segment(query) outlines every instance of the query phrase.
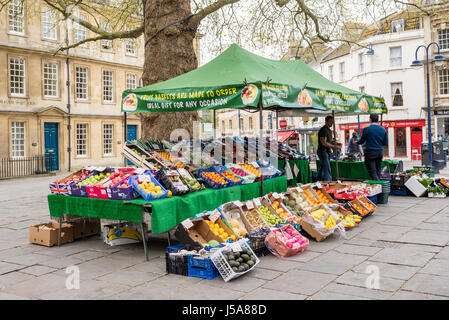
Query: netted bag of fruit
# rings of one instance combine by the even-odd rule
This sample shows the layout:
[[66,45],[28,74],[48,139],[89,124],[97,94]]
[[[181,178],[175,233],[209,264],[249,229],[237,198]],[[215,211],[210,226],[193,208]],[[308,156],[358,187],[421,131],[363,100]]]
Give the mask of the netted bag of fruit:
[[284,258],[292,256],[301,253],[308,248],[309,243],[308,239],[302,236],[293,226],[289,225],[285,225],[279,228],[272,229],[265,239],[265,245],[269,251],[275,255],[280,258]]

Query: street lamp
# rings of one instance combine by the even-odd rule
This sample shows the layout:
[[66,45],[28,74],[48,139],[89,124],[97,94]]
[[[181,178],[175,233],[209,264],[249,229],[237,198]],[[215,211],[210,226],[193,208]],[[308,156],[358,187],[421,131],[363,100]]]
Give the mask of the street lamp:
[[432,144],[431,123],[431,111],[430,88],[430,81],[429,58],[429,49],[433,44],[437,46],[438,51],[437,55],[434,56],[433,60],[436,66],[441,66],[444,62],[445,58],[440,53],[440,46],[435,42],[431,42],[427,47],[423,45],[418,46],[415,52],[415,59],[410,66],[415,67],[419,67],[423,66],[422,62],[418,58],[418,52],[420,48],[424,48],[426,53],[427,83],[427,102],[428,124],[428,139],[429,159],[429,163],[433,168],[433,148]]
[[364,54],[369,55],[374,55],[374,51],[371,42],[368,46],[368,51]]

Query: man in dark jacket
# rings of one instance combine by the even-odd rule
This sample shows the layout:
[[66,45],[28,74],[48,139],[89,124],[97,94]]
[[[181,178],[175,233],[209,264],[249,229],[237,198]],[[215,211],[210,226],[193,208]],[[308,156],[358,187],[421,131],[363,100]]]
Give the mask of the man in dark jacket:
[[383,147],[388,145],[388,135],[386,130],[378,124],[379,116],[376,114],[370,114],[371,125],[367,127],[363,130],[362,136],[358,142],[356,142],[360,145],[366,143],[365,159],[365,163],[372,180],[380,180],[381,164],[383,156]]
[[319,130],[318,135],[318,146],[317,155],[320,161],[320,166],[317,173],[317,181],[332,181],[332,177],[330,164],[331,148],[333,148],[332,139],[332,133],[331,128],[334,122],[334,118],[331,116],[327,116],[325,119],[325,125]]

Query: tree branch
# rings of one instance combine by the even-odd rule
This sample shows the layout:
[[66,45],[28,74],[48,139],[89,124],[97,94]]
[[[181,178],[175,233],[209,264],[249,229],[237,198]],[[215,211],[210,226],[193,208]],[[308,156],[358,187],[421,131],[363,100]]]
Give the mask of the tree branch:
[[212,13],[227,5],[235,3],[241,1],[239,0],[219,0],[204,8],[192,16],[189,21],[189,25],[191,28],[196,30],[203,19]]

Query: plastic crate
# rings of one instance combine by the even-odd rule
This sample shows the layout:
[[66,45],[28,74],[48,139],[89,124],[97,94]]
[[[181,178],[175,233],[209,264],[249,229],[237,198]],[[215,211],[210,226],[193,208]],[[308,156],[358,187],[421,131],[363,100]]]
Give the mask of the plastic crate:
[[371,202],[377,206],[378,205],[378,201],[377,197],[378,199],[377,195],[375,195],[373,196],[367,197]]
[[207,258],[198,257],[198,256],[189,255],[187,258],[188,272],[188,277],[196,277],[203,278],[209,280],[213,279],[221,275],[209,257]]
[[[243,179],[243,184],[248,184],[252,183],[256,180],[256,176],[248,171],[244,169],[240,166],[236,164],[227,164],[226,167],[235,175]],[[239,175],[236,172],[232,171],[236,169],[239,169],[243,171],[246,175],[245,176]]]
[[226,184],[219,183],[212,180],[202,173],[209,172],[218,172],[212,167],[205,169],[199,169],[197,175],[201,178],[214,189],[221,189],[230,186],[229,181],[225,177],[220,174],[227,182]]
[[390,193],[390,195],[399,196],[408,196],[409,194],[408,190],[391,190]]
[[244,248],[254,256],[256,261],[253,266],[249,270],[242,272],[235,272],[231,267],[223,255],[224,252],[230,252],[233,250],[228,246],[227,246],[218,250],[212,255],[211,259],[215,266],[218,270],[225,282],[227,282],[240,276],[254,269],[255,267],[260,261],[259,259],[249,245],[245,238],[238,241],[238,242],[242,248]]
[[170,246],[166,248],[166,252],[169,253],[176,251],[177,251],[184,248],[184,245],[182,244],[178,244],[176,245]]
[[213,168],[219,173],[223,176],[225,175],[221,174],[226,171],[227,171],[237,178],[238,180],[239,181],[235,181],[228,179],[225,177],[228,182],[229,182],[228,186],[231,186],[240,185],[243,183],[243,179],[238,176],[237,176],[230,171],[227,167],[223,166],[214,166]]
[[165,198],[169,192],[150,174],[147,175],[150,176],[151,183],[152,181],[155,185],[160,187],[163,192],[163,194],[157,195],[153,195],[146,192],[143,188],[139,186],[137,182],[138,176],[131,176],[129,180],[131,184],[138,193],[147,201],[151,201],[153,200]]

